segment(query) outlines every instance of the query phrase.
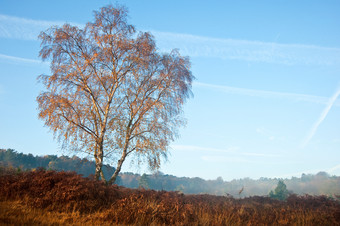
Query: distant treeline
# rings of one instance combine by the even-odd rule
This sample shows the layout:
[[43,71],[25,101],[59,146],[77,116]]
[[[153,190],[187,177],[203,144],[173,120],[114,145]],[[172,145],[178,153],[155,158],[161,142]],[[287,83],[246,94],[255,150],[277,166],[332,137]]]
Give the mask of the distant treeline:
[[[214,180],[204,180],[200,178],[176,177],[158,172],[153,174],[145,174],[141,175],[132,173],[121,173],[117,181],[118,185],[130,188],[135,188],[142,187],[146,189],[173,191],[178,191],[187,194],[203,194],[224,195],[238,197],[245,197],[257,195],[264,196],[268,195],[270,191],[275,189],[280,178],[268,179],[270,178],[262,178],[255,180],[248,178],[240,179],[229,181],[225,181],[220,177]],[[74,171],[87,177],[94,173],[95,169],[95,163],[85,158],[62,156],[59,157],[55,155],[35,156],[28,154],[19,153],[11,149],[0,149],[0,167],[16,168],[18,170],[30,170],[42,167],[48,169],[59,171]],[[296,194],[325,195],[334,197],[340,194],[340,177],[336,176],[330,176],[324,172],[320,172],[315,175],[307,174],[303,174],[300,178],[294,177],[290,179],[283,179],[289,191]],[[105,165],[104,170],[104,174],[108,177],[114,172],[114,168],[109,165]]]
[[[76,156],[70,157],[64,155],[59,157],[55,155],[35,156],[31,154],[27,154],[19,153],[12,149],[0,149],[0,166],[7,167],[16,168],[19,170],[30,170],[40,168],[42,168],[59,171],[74,171],[81,174],[85,177],[89,176],[95,172],[95,162],[89,160],[85,158],[80,158]],[[114,173],[114,168],[108,165],[103,166],[105,176],[110,177],[107,175]]]

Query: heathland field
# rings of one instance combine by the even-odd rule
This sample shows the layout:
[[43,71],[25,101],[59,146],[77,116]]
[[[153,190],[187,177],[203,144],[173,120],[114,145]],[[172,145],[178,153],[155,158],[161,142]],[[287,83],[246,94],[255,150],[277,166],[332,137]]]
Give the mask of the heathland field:
[[285,201],[280,201],[258,196],[239,199],[223,196],[203,195],[185,195],[178,192],[172,192],[137,189],[131,189],[115,186],[108,186],[101,182],[82,177],[76,173],[49,171],[39,169],[34,171],[18,172],[2,168],[0,182],[0,224],[5,225],[131,225],[340,225],[340,202],[323,196],[300,196],[292,195]]

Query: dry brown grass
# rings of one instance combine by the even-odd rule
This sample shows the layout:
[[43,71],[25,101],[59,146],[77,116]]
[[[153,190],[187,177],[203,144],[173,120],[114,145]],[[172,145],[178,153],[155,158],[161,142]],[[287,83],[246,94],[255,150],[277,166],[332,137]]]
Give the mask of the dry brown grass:
[[130,189],[116,186],[107,186],[102,183],[87,178],[83,178],[73,173],[38,170],[39,171],[22,173],[8,172],[0,176],[0,223],[7,225],[132,225],[340,225],[340,203],[325,197],[303,196],[305,197],[290,196],[286,202],[282,202],[265,197],[253,197],[242,199],[235,199],[226,197],[207,195],[185,195],[174,192]]

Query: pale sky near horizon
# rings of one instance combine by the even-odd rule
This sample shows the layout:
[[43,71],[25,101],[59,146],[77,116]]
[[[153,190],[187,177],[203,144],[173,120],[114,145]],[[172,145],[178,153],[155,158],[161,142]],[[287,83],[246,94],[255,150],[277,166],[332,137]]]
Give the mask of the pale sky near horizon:
[[[37,104],[35,99],[43,87],[35,81],[38,75],[49,72],[49,63],[42,63],[38,56],[40,44],[37,38],[39,32],[53,25],[61,25],[65,22],[80,26],[93,19],[93,11],[116,1],[129,9],[129,22],[139,30],[152,32],[160,52],[178,48],[181,54],[189,56],[192,63],[192,72],[196,78],[193,88],[194,97],[183,108],[188,122],[186,127],[180,130],[181,137],[172,144],[168,161],[161,166],[161,171],[175,176],[198,177],[206,179],[215,179],[220,176],[225,180],[242,178],[279,177],[299,176],[303,173],[314,173],[325,171],[332,175],[340,175],[340,1],[293,0],[261,1],[200,1],[186,0],[158,1],[154,0],[136,1],[131,0],[111,1],[106,0],[86,1],[0,0],[0,148],[11,148],[17,151],[37,155],[55,154],[60,155],[69,153],[60,151],[57,141],[37,117]],[[136,169],[126,163],[122,171],[149,172],[143,167]]]

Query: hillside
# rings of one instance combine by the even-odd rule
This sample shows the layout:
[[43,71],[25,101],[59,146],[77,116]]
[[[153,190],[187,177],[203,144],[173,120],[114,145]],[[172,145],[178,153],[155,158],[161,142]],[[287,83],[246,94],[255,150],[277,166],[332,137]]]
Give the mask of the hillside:
[[340,203],[324,196],[301,196],[291,195],[285,202],[271,199],[267,197],[254,197],[239,199],[227,197],[207,195],[184,195],[177,192],[172,192],[137,189],[129,189],[117,186],[107,186],[101,182],[86,178],[71,172],[57,172],[52,170],[48,171],[41,169],[19,173],[12,169],[3,168],[0,172],[0,224],[5,225],[118,225],[231,225],[257,225],[261,224],[270,225],[340,225]]
[[[205,180],[198,178],[178,177],[157,172],[149,175],[145,174],[141,175],[132,173],[121,173],[117,182],[118,185],[130,188],[135,188],[142,187],[155,190],[175,191],[179,191],[185,194],[206,194],[232,196],[239,198],[253,196],[257,195],[262,196],[268,195],[269,192],[275,188],[280,178],[268,179],[270,178],[262,178],[258,180],[254,180],[249,178],[239,179],[235,179],[231,181],[225,181],[220,177],[215,180]],[[13,168],[23,170],[29,170],[41,167],[51,170],[62,171],[73,171],[86,177],[90,176],[94,172],[95,166],[94,162],[84,158],[63,156],[57,157],[56,155],[36,156],[19,153],[11,149],[0,149],[0,166]],[[334,176],[330,176],[326,173],[320,171],[317,175],[304,174],[299,178],[295,177],[288,179],[283,179],[291,193],[302,195],[306,194],[313,195],[324,195],[334,197],[340,194],[340,177]],[[114,171],[114,168],[109,165],[105,165],[104,170],[104,174],[108,175]],[[244,188],[240,195],[239,191]]]

